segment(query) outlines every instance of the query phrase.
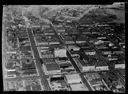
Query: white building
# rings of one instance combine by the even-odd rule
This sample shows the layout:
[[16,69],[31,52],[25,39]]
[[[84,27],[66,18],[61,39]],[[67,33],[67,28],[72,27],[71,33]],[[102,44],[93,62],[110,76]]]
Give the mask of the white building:
[[73,49],[75,51],[79,51],[80,49],[80,47],[73,45],[68,45],[68,49],[70,50]]
[[76,59],[76,62],[79,67],[81,70],[82,71],[86,71],[84,72],[89,71],[94,71],[95,69],[95,64],[92,63],[94,62],[88,62],[87,60],[83,60],[79,61],[81,59]]
[[90,90],[81,83],[77,83],[79,84],[70,84],[71,90],[74,91],[88,91]]
[[55,57],[67,57],[66,53],[66,49],[54,49],[54,53]]
[[68,84],[78,83],[82,82],[80,77],[79,74],[67,74],[69,75],[65,75],[65,80],[66,80]]
[[84,53],[87,55],[95,55],[97,53],[93,51],[89,51]]
[[115,64],[115,68],[118,69],[125,69],[125,64]]

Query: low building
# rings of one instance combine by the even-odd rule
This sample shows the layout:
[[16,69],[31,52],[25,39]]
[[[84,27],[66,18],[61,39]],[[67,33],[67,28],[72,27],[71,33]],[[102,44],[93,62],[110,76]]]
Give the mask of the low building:
[[125,61],[124,60],[122,61],[117,60],[115,63],[115,68],[118,69],[125,69]]
[[46,36],[41,35],[37,35],[33,38],[35,38],[36,44],[36,45],[40,46],[38,45],[48,45],[48,42]]
[[69,75],[65,75],[65,80],[66,80],[68,84],[79,83],[81,83],[82,82],[80,77],[79,74],[67,74]]
[[50,25],[42,25],[42,29],[45,28],[50,28]]
[[67,57],[66,53],[66,49],[64,48],[61,49],[57,48],[58,49],[54,49],[54,53],[55,57]]
[[54,75],[56,76],[53,76],[49,79],[48,80],[50,86],[53,91],[58,90],[58,91],[63,90],[64,91],[68,91],[70,89],[67,87],[67,83],[65,81],[63,76],[59,75]]
[[118,69],[125,69],[125,64],[115,64],[115,68]]
[[85,78],[90,85],[91,87],[94,91],[108,91],[109,89],[107,86],[107,85],[98,73],[87,73],[85,76]]
[[50,63],[48,64],[44,64],[43,67],[44,70],[46,75],[59,74],[61,73],[61,71],[58,64],[54,63]]
[[86,55],[95,55],[96,53],[96,52],[92,50],[88,51],[90,50],[86,51],[88,50],[84,51]]
[[108,66],[105,62],[100,60],[101,61],[96,62],[95,67],[95,71],[100,71],[109,70]]
[[63,59],[60,60],[58,59],[55,60],[56,62],[59,66],[61,70],[62,75],[64,73],[75,73],[77,71],[75,69],[69,60],[65,58],[65,60]]
[[38,48],[38,53],[39,51],[40,58],[54,58],[54,54],[51,50],[50,52],[49,49],[43,49],[39,47]]
[[51,35],[49,38],[49,44],[60,44],[59,40],[55,35]]
[[64,38],[65,44],[74,44],[74,42],[71,36],[67,35],[66,36],[62,36],[63,40]]
[[95,66],[94,62],[89,62],[86,60],[81,60],[78,58],[76,58],[75,61],[76,63],[79,67],[81,71],[94,71],[95,70]]
[[78,84],[70,84],[71,90],[74,91],[88,91],[90,90],[81,83],[76,83]]
[[68,49],[70,50],[73,49],[73,51],[79,51],[80,49],[81,48],[75,45],[68,45]]
[[8,51],[5,53],[10,54],[16,54],[18,52],[14,51]]

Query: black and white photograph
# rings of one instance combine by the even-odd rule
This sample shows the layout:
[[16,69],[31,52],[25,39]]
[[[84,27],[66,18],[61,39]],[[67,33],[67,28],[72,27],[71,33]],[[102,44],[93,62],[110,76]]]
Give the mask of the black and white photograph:
[[2,24],[2,65],[3,91],[110,91],[116,93],[125,93],[125,55],[125,2],[114,2],[111,4],[95,4],[61,5],[3,5]]

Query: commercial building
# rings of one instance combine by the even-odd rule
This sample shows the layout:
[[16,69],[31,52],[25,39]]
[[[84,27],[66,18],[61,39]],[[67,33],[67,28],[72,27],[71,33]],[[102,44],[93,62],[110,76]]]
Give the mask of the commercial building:
[[23,86],[23,81],[8,81],[6,82],[7,86],[7,91],[25,91],[24,84]]
[[46,36],[42,35],[35,35],[35,38],[34,36],[36,43],[37,46],[42,45],[48,45],[48,42]]
[[74,51],[79,51],[80,49],[81,48],[75,45],[68,45],[68,49],[71,50],[72,49]]
[[54,52],[55,57],[67,57],[66,53],[66,49],[64,48],[60,49],[62,48],[56,48],[55,47]]
[[63,76],[59,75],[55,75],[51,77],[50,77],[49,81],[48,81],[50,86],[53,91],[57,90],[60,91],[61,90],[66,91],[70,90],[68,87],[66,82],[65,81]]
[[95,67],[95,71],[104,71],[109,70],[108,65],[102,60],[98,60],[100,61],[96,62]]
[[64,60],[57,59],[55,60],[56,62],[59,66],[61,70],[61,73],[76,73],[75,69],[71,63],[68,59],[66,60],[62,59]]
[[24,87],[26,91],[40,91],[44,90],[44,89],[41,84],[41,80],[40,79],[36,79],[32,80],[34,79],[28,79],[30,80],[25,80],[24,82],[25,86]]
[[48,39],[49,44],[60,44],[59,39],[54,35],[50,35],[52,36],[48,36],[47,35]]
[[80,70],[83,71],[94,71],[95,69],[95,62],[90,62],[86,60],[82,60],[79,58],[75,58],[75,61],[77,65],[78,65]]
[[81,83],[82,82],[80,77],[79,74],[67,74],[69,75],[65,75],[65,79],[68,84],[79,83]]
[[85,76],[85,78],[90,85],[93,90],[96,91],[108,91],[109,89],[107,85],[98,73],[87,73]]
[[44,61],[43,67],[45,74],[49,75],[56,74],[60,74],[61,72],[61,71],[58,64],[52,60],[47,60],[49,59],[45,60]]
[[70,84],[71,90],[74,91],[88,91],[90,90],[86,87],[85,87],[83,83],[78,83],[76,84]]
[[38,47],[38,51],[40,56],[40,58],[54,58],[54,52],[53,51],[49,51],[49,49],[44,49],[43,47],[43,49],[40,47]]

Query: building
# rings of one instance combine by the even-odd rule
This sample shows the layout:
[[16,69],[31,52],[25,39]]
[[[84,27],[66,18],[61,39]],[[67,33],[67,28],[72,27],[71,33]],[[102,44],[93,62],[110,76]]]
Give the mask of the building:
[[42,35],[35,35],[35,38],[34,36],[36,43],[36,45],[48,45],[48,42],[46,36]]
[[48,38],[49,44],[60,44],[59,39],[54,35],[49,36],[49,40]]
[[95,55],[97,53],[95,51],[91,50],[87,50],[85,51],[84,51],[86,55]]
[[42,47],[38,47],[38,50],[40,58],[53,58],[54,56],[54,52],[49,50],[49,48],[44,47],[46,48]]
[[65,42],[65,44],[74,44],[74,42],[71,36],[67,35],[66,36],[62,36],[62,40],[63,38]]
[[73,51],[79,51],[80,49],[81,48],[75,45],[68,45],[68,49],[70,50],[73,49]]
[[65,79],[68,84],[79,83],[81,83],[82,82],[80,77],[79,74],[67,74],[69,75],[65,75]]
[[56,48],[55,50],[54,48],[54,53],[55,57],[67,57],[66,53],[66,49],[64,48],[58,49],[60,48]]
[[63,76],[59,75],[54,75],[49,79],[48,80],[49,84],[52,90],[57,90],[60,91],[58,90],[68,91],[70,89],[67,87],[67,83],[65,81]]
[[100,61],[96,62],[95,66],[95,70],[98,71],[100,71],[109,70],[108,65],[102,60],[98,60]]
[[59,66],[61,70],[61,73],[75,73],[76,72],[75,69],[69,60],[56,60],[56,61]]
[[85,76],[85,78],[91,87],[93,91],[108,91],[109,89],[107,85],[98,73],[87,73]]
[[71,90],[74,91],[89,91],[89,89],[82,84],[84,83],[79,83],[75,84],[70,84]]
[[84,59],[85,60],[81,60],[80,58],[75,58],[75,61],[81,71],[94,71],[95,69],[95,62],[90,62]]
[[49,65],[47,62],[47,65],[45,61],[44,63],[46,64],[43,64],[43,68],[46,75],[59,74],[61,73],[61,71],[58,64],[54,62],[53,63],[49,63]]

